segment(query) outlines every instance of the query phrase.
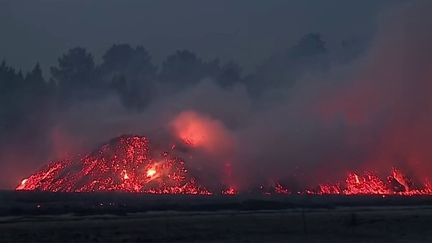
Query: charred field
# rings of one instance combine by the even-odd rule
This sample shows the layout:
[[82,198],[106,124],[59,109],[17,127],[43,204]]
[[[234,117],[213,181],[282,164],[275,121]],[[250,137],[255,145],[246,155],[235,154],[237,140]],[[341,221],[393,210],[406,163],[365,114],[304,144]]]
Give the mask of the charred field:
[[149,194],[112,192],[106,193],[58,193],[30,191],[1,191],[0,196],[0,242],[136,242],[285,242],[289,240],[297,242],[320,242],[324,240],[335,242],[425,242],[431,241],[429,232],[432,221],[432,196],[389,196],[369,195],[365,196],[355,195],[281,195],[241,194],[232,196],[222,195],[153,195]]

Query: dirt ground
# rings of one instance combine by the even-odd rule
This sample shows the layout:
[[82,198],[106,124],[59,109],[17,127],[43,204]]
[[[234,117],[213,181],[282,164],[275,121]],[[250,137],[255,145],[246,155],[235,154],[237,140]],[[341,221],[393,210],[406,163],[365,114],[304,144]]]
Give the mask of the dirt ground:
[[393,242],[432,242],[432,207],[426,206],[393,206],[391,207],[339,207],[331,209],[301,209],[254,211],[182,212],[165,211],[161,212],[132,213],[123,215],[84,215],[80,216],[71,214],[59,215],[19,216],[6,216],[0,217],[0,242],[150,242]]

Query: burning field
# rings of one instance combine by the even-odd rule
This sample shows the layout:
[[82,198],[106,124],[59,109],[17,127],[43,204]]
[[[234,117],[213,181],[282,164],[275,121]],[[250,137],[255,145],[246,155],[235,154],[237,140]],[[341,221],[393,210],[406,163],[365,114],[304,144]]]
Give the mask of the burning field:
[[[415,184],[400,170],[393,168],[387,178],[383,179],[372,173],[357,174],[351,171],[344,182],[333,184],[321,184],[313,188],[307,188],[297,191],[293,191],[288,184],[284,185],[279,182],[274,182],[273,185],[263,184],[256,188],[246,188],[240,191],[237,185],[226,185],[221,182],[214,186],[210,186],[193,175],[186,161],[176,156],[176,145],[171,145],[171,148],[164,150],[154,148],[148,138],[141,136],[122,136],[112,140],[86,156],[75,160],[64,160],[52,162],[37,172],[25,179],[17,186],[16,190],[33,191],[64,192],[95,192],[112,191],[137,192],[151,194],[175,194],[208,195],[216,194],[233,195],[240,193],[254,193],[259,192],[266,195],[282,194],[286,195],[293,194],[312,194],[323,195],[327,194],[348,195],[400,195],[404,196],[423,195],[432,195],[432,185],[427,182],[420,184]],[[185,140],[186,145],[196,146],[197,141]],[[264,183],[267,178],[263,178]]]
[[58,192],[79,192],[114,191],[139,192],[157,194],[209,194],[210,192],[202,186],[197,183],[195,179],[188,174],[184,161],[171,155],[167,152],[163,152],[156,154],[151,149],[148,138],[136,136],[122,136],[111,141],[92,153],[76,161],[58,161],[50,164],[45,168],[26,179],[25,178],[16,190],[36,190]]
[[[88,9],[80,4],[64,5],[69,18],[58,18],[60,3],[46,9],[53,12],[45,21],[40,1],[30,9],[23,4],[0,4],[1,25],[11,26],[12,33],[5,32],[5,53],[13,58],[0,62],[0,242],[350,242],[432,242],[432,50],[432,0],[401,1],[302,1],[249,1],[243,0],[230,10],[226,1],[211,3],[173,1],[175,6],[154,3],[140,7],[137,1],[130,6],[91,3]],[[69,47],[56,61],[50,60],[60,47]],[[36,60],[40,60],[31,71],[20,70]],[[68,19],[65,26],[57,21],[49,28],[49,21]],[[17,46],[16,54],[7,47],[15,42]],[[34,13],[36,22],[25,22]],[[7,12],[4,19],[1,14],[3,5]],[[390,8],[390,2],[400,2]]]
[[[179,77],[181,72],[171,77],[172,87],[162,79],[152,89],[146,86],[145,90],[153,100],[139,112],[130,112],[119,99],[107,95],[104,99],[73,103],[65,112],[61,106],[53,116],[59,117],[48,130],[39,132],[47,136],[46,151],[39,162],[36,154],[40,149],[36,146],[23,147],[19,138],[4,160],[18,173],[10,176],[18,191],[79,192],[129,192],[149,194],[225,195],[248,194],[279,195],[330,195],[431,196],[432,192],[432,155],[430,147],[432,132],[431,66],[432,34],[423,30],[431,29],[430,4],[417,4],[384,17],[377,27],[377,32],[360,56],[343,66],[328,60],[331,56],[324,40],[317,34],[306,35],[298,44],[287,50],[287,63],[269,63],[230,87],[224,87],[205,75],[189,85]],[[47,158],[58,159],[32,174],[28,172],[39,166]],[[312,68],[301,75],[294,75],[304,62]],[[27,151],[35,158],[20,158],[21,151]],[[63,154],[76,154],[85,151],[83,156],[63,156]],[[113,139],[99,147],[94,146],[109,139]],[[293,73],[284,73],[291,65]],[[271,85],[267,83],[273,79],[277,82]],[[160,129],[163,135],[155,135]],[[89,143],[79,147],[82,141]],[[21,168],[15,164],[26,164]],[[120,134],[134,134],[119,137]]]

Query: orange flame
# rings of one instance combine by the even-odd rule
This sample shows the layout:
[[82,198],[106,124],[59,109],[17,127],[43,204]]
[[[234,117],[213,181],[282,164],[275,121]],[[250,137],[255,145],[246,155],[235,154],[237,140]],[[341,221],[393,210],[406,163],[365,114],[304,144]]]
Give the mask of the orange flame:
[[149,169],[148,169],[146,173],[147,177],[151,177],[155,176],[157,172],[156,169],[152,168],[151,168]]

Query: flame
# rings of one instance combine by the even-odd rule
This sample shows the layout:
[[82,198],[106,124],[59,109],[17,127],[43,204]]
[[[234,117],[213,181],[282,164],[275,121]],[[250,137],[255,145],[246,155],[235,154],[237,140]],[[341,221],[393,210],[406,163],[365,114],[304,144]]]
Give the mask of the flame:
[[320,185],[317,192],[308,190],[308,194],[318,194],[322,195],[327,194],[359,195],[401,195],[405,196],[426,195],[432,195],[431,184],[427,182],[422,185],[415,187],[412,186],[412,182],[400,170],[393,168],[391,175],[387,178],[387,182],[376,175],[372,173],[365,173],[363,176],[353,172],[349,173],[345,181],[345,186],[343,187],[339,184],[326,184]]
[[358,175],[354,173],[353,175],[355,179],[355,183],[360,184],[360,181]]
[[27,184],[28,179],[23,179],[21,182],[21,186],[25,186],[26,182]]
[[22,190],[27,187],[26,186],[26,185],[28,181],[27,177],[26,179],[23,179],[16,189],[18,190]]
[[389,194],[389,191],[386,186],[384,182],[376,176],[371,174],[367,174],[366,176],[361,177],[355,173],[350,173],[347,178],[346,181],[346,189],[343,194]]
[[123,179],[126,180],[130,179],[126,171],[127,170],[123,170]]
[[395,168],[393,168],[392,172],[392,176],[399,184],[403,186],[404,191],[409,192],[411,190],[410,185],[411,183],[407,177],[399,170]]
[[152,168],[151,168],[149,169],[148,169],[146,173],[147,177],[154,177],[155,176],[157,172],[156,169]]

